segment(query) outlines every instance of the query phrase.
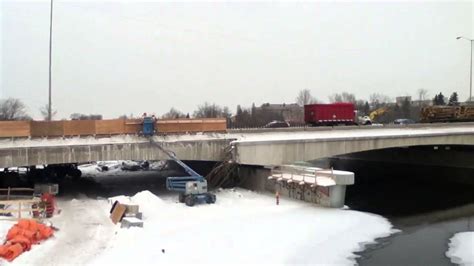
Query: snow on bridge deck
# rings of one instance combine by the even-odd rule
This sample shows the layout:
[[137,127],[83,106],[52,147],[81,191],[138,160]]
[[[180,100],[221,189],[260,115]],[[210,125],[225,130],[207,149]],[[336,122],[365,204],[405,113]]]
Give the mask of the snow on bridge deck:
[[[268,129],[231,130],[227,133],[207,133],[155,136],[153,141],[160,142],[185,142],[219,140],[227,140],[236,143],[262,142],[283,141],[320,140],[358,139],[386,137],[397,138],[431,136],[456,135],[469,135],[474,134],[474,123],[464,123],[460,124],[426,124],[413,126],[385,127],[368,126],[358,127],[346,127],[298,128]],[[20,138],[10,138],[0,140],[0,149],[28,147],[67,146],[100,145],[116,144],[139,143],[144,143],[148,141],[146,138],[134,135],[117,135],[119,136],[103,137],[97,138],[93,136],[83,137],[61,138],[34,138],[30,139]]]
[[[474,145],[474,123],[464,123],[462,124],[429,124],[412,126],[388,127],[363,126],[359,127],[309,128],[258,129],[248,130],[230,130],[226,133],[187,134],[175,135],[159,135],[153,137],[154,141],[161,143],[166,149],[174,151],[178,157],[184,160],[196,160],[219,161],[224,157],[224,152],[230,143],[234,146],[233,153],[234,159],[237,163],[252,165],[278,165],[292,163],[296,161],[305,161],[337,155],[369,150],[422,145]],[[25,165],[76,163],[95,161],[114,160],[161,160],[167,158],[164,153],[147,144],[148,139],[144,137],[135,135],[119,135],[121,136],[99,137],[94,136],[65,138],[0,139],[0,167],[11,167]]]

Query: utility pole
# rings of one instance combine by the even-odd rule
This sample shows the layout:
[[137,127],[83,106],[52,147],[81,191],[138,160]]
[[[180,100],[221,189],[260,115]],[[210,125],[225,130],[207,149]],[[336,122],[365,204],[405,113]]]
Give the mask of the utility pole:
[[51,85],[52,77],[51,79],[52,65],[52,32],[53,12],[53,0],[50,0],[50,29],[49,48],[49,94],[48,113],[48,121],[51,121],[52,119],[52,104],[51,89]]
[[472,77],[473,63],[473,48],[474,40],[466,37],[460,36],[455,39],[464,39],[470,41],[471,46],[470,55],[470,88],[469,97],[469,101],[472,101],[472,85],[473,81]]

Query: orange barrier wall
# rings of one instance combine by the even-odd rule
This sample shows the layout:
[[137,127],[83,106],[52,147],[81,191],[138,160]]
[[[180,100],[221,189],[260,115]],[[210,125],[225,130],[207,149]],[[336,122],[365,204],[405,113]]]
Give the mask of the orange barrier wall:
[[114,120],[96,120],[95,123],[95,131],[97,135],[105,135],[120,134],[124,134],[125,130],[125,120],[123,119],[116,119]]
[[175,120],[157,120],[156,126],[158,133],[164,133],[197,132],[226,131],[226,119],[177,119]]
[[74,120],[70,121],[63,121],[64,123],[64,134],[65,136],[86,135],[94,135],[96,134],[95,125],[96,120]]
[[140,119],[127,119],[126,121],[125,119],[124,130],[124,134],[138,134],[142,129],[142,120]]
[[51,137],[64,136],[64,125],[63,121],[53,121],[49,122],[45,121],[31,121],[31,129],[30,136],[35,137]]
[[[142,129],[142,119],[116,119],[114,120],[82,120],[60,121],[0,121],[0,137],[47,137],[70,136],[129,134],[139,134]],[[226,131],[226,119],[176,119],[174,120],[158,120],[155,125],[158,134],[174,133],[201,132],[222,132]]]
[[26,137],[30,136],[30,122],[28,121],[0,121],[0,137]]

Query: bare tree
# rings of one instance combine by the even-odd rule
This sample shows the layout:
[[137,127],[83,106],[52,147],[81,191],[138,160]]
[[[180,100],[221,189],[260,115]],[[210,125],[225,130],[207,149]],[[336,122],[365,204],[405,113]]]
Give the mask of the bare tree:
[[336,93],[329,96],[329,100],[331,103],[338,102],[350,102],[355,104],[356,102],[356,98],[354,94],[346,92],[341,92],[343,93]]
[[[44,120],[48,120],[49,116],[49,105],[48,103],[46,104],[42,107],[40,109],[41,116],[42,116]],[[57,110],[52,110],[51,113],[51,118],[52,120],[57,113]]]
[[214,103],[212,104],[208,104],[210,103],[206,102],[202,105],[199,105],[197,110],[194,113],[194,117],[199,118],[212,118],[223,117],[223,109],[219,106]]
[[169,111],[161,116],[161,118],[166,119],[173,119],[182,118],[186,117],[186,115],[180,111],[172,107]]
[[1,100],[0,103],[0,120],[30,120],[31,118],[26,112],[26,107],[21,100],[13,98],[7,98],[9,99]]
[[427,100],[429,98],[428,93],[429,92],[425,89],[421,88],[417,90],[417,93],[420,106],[422,102],[422,101]]
[[317,101],[317,99],[312,96],[310,90],[306,89],[304,89],[299,91],[297,97],[296,96],[296,101],[298,105],[303,106],[309,104],[316,103]]
[[71,120],[102,120],[102,115],[98,114],[92,114],[88,115],[79,113],[74,113],[70,115]]
[[369,98],[370,104],[372,108],[377,108],[381,105],[388,103],[391,101],[391,98],[386,95],[378,93],[374,93],[369,96]]

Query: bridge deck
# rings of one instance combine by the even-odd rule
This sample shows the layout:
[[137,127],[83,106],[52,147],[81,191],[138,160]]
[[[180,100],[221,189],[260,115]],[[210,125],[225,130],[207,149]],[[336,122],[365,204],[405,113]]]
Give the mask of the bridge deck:
[[[334,155],[351,153],[360,151],[419,145],[474,145],[474,123],[432,124],[392,127],[363,126],[358,127],[262,129],[254,130],[230,130],[226,133],[186,134],[178,135],[153,136],[154,141],[162,143],[166,148],[175,152],[178,158],[185,160],[201,160],[218,161],[223,158],[225,149],[231,142],[234,147],[234,159],[239,163],[261,165],[276,165],[316,159]],[[0,139],[0,167],[20,166],[42,164],[54,164],[112,160],[158,160],[167,158],[164,153],[149,145],[147,138],[135,135],[122,135],[107,137],[98,137],[38,138],[18,138]]]

